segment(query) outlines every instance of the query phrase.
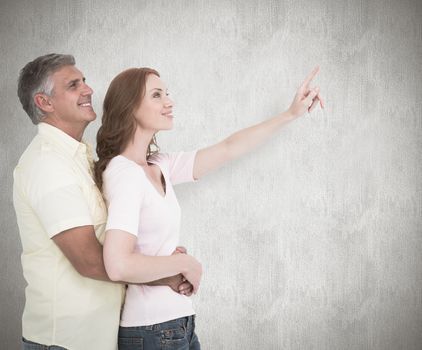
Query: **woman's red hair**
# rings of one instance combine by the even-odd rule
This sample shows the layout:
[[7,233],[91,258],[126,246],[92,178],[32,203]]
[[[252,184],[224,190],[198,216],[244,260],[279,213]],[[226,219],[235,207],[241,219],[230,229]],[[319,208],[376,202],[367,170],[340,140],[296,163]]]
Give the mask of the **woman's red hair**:
[[[159,73],[153,69],[147,68],[131,68],[117,75],[112,81],[107,91],[103,105],[103,109],[102,124],[97,133],[97,145],[96,149],[99,160],[94,164],[94,175],[96,183],[100,190],[102,189],[102,175],[108,164],[112,158],[122,153],[128,144],[133,139],[136,129],[136,122],[134,116],[134,112],[140,105],[145,94],[145,88],[148,75],[153,74],[159,77]],[[158,148],[154,136],[149,145],[147,153],[147,157],[154,153],[153,147]]]

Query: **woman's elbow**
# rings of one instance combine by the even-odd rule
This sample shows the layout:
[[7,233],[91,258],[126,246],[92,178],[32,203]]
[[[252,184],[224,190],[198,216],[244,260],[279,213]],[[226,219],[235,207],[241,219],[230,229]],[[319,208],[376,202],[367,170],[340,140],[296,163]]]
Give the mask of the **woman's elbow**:
[[119,263],[114,260],[109,261],[109,259],[104,259],[104,264],[106,272],[110,280],[114,282],[126,281],[125,270],[121,263]]
[[116,282],[124,281],[125,279],[121,273],[115,269],[106,269],[106,272],[108,276],[111,281]]

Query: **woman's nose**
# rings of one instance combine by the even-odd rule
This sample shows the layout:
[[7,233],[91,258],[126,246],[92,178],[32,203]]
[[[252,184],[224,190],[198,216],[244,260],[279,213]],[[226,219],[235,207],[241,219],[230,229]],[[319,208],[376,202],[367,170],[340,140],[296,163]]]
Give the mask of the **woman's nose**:
[[168,107],[173,107],[174,103],[167,95],[165,102],[165,106]]

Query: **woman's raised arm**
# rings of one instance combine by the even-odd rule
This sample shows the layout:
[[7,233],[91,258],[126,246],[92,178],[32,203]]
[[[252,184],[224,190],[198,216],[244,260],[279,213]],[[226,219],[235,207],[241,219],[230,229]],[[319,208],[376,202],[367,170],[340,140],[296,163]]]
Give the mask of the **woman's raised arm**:
[[319,102],[322,108],[324,108],[324,103],[319,92],[319,87],[310,88],[309,85],[314,77],[319,71],[319,67],[316,67],[308,76],[298,90],[289,109],[279,115],[253,126],[240,130],[217,144],[207,147],[198,151],[195,159],[193,173],[195,179],[199,179],[206,174],[211,171],[218,168],[228,161],[235,159],[252,150],[268,139],[289,122],[303,115],[306,111],[311,112]]

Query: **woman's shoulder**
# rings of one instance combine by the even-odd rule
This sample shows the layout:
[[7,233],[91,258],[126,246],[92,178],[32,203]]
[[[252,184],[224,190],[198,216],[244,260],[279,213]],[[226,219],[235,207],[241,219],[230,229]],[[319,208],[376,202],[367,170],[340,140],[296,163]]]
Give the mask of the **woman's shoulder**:
[[148,157],[148,162],[159,164],[163,163],[168,162],[169,158],[169,153],[164,153],[158,152],[153,154]]
[[155,153],[150,156],[149,155],[148,162],[149,162],[157,164],[168,164],[173,162],[184,155],[188,153],[189,152],[178,151],[180,152],[167,152],[169,153],[163,152],[164,153],[159,152]]
[[140,177],[138,176],[144,177],[144,173],[141,167],[133,161],[123,156],[119,155],[112,158],[106,168],[104,172],[103,176],[107,178],[112,178],[133,177]]
[[122,196],[126,198],[141,198],[141,196],[149,186],[146,186],[147,180],[146,176],[142,168],[136,163],[122,156],[117,156],[112,158],[103,173],[103,193],[105,198],[109,201],[113,198],[119,198]]

